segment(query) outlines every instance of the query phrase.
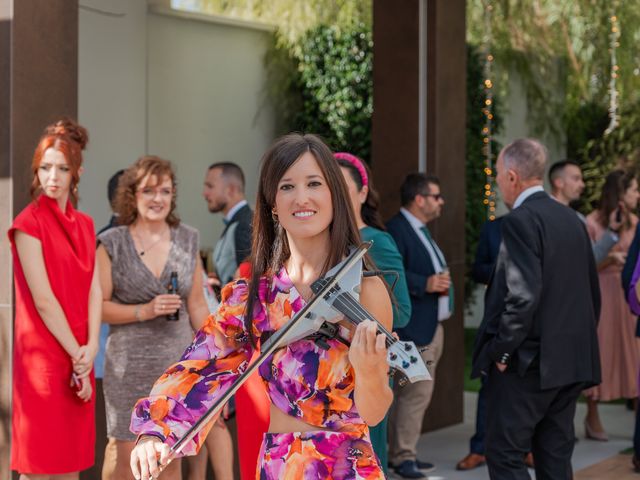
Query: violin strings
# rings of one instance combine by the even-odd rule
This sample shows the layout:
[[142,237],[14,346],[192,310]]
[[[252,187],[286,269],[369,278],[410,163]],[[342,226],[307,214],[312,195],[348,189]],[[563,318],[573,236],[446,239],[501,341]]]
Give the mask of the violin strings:
[[345,292],[338,295],[334,303],[338,309],[356,324],[358,324],[366,319],[370,319],[376,322],[379,331],[385,334],[387,346],[389,346],[397,342],[397,341],[389,331],[379,322],[352,296],[348,293]]
[[[376,319],[348,292],[337,293],[337,297],[334,301],[334,304],[338,310],[349,318],[356,325],[367,319],[370,319],[376,323],[379,331],[386,335],[386,346],[388,347],[398,342],[398,340]],[[326,280],[322,279],[318,282],[323,285],[326,284]]]

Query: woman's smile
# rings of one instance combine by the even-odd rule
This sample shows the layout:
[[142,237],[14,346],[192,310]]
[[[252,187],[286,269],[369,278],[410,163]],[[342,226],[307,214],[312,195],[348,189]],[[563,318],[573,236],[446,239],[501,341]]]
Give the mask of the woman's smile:
[[297,218],[303,219],[308,218],[316,214],[317,212],[313,210],[301,210],[293,213],[293,216]]

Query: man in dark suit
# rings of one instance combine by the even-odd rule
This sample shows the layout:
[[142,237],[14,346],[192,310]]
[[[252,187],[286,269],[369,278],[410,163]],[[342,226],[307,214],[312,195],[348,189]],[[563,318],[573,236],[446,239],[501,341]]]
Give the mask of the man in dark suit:
[[444,331],[440,323],[451,315],[453,306],[449,274],[444,256],[425,225],[440,216],[444,202],[437,177],[417,173],[408,175],[401,186],[401,211],[387,223],[388,231],[394,239],[402,256],[412,305],[412,314],[407,327],[396,330],[401,340],[411,340],[419,347],[429,347],[422,352],[422,358],[429,367],[433,380],[400,386],[394,385],[394,400],[389,417],[389,458],[396,474],[403,478],[427,478],[423,473],[435,469],[432,464],[416,460],[416,446],[420,435],[424,415],[432,396],[437,364],[443,351]]
[[526,452],[533,451],[537,479],[571,480],[572,476],[571,459],[574,443],[573,421],[577,399],[582,389],[600,382],[598,342],[596,331],[600,308],[598,278],[590,241],[584,226],[572,210],[550,198],[541,188],[547,157],[546,148],[536,140],[520,139],[505,147],[498,157],[496,179],[504,201],[511,210],[502,223],[503,238],[496,266],[485,296],[485,313],[473,353],[473,376],[487,375],[488,410],[487,415],[486,454],[491,479],[530,479],[524,461]]

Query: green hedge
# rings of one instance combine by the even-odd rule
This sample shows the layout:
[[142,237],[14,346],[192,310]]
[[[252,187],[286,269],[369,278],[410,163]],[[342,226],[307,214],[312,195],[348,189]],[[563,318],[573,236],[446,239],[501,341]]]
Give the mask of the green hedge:
[[345,27],[319,26],[306,33],[294,45],[277,40],[267,57],[267,64],[272,92],[277,107],[281,107],[280,130],[313,132],[322,135],[334,149],[350,151],[365,159],[370,159],[371,145],[371,118],[373,110],[372,97],[372,67],[373,47],[371,30],[362,23]]

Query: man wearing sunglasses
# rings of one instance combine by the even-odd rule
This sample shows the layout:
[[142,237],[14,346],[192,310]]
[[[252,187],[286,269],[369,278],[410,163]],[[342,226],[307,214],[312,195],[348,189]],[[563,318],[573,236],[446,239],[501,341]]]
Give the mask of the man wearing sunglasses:
[[394,402],[391,408],[389,420],[389,453],[390,463],[396,474],[402,478],[426,478],[425,473],[435,468],[432,464],[416,459],[416,447],[421,431],[424,415],[429,405],[433,391],[437,365],[442,353],[445,332],[440,322],[451,316],[453,305],[453,292],[449,273],[444,255],[432,237],[426,225],[440,216],[445,202],[440,189],[440,182],[436,177],[418,173],[407,175],[401,187],[401,211],[387,223],[388,231],[393,237],[402,256],[412,305],[412,313],[408,326],[397,330],[400,339],[413,341],[418,347],[426,347],[421,355],[427,365],[434,380],[394,387]]

